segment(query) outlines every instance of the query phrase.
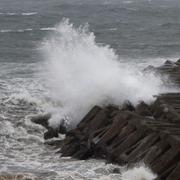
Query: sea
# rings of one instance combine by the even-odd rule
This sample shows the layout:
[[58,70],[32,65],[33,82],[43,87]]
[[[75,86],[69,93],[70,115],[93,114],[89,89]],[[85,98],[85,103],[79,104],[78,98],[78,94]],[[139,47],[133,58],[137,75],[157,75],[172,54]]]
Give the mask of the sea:
[[[153,101],[156,95],[165,92],[175,90],[164,83],[167,77],[161,77],[152,72],[144,73],[143,69],[149,65],[160,66],[167,60],[176,61],[180,56],[180,0],[174,0],[0,0],[0,175],[9,174],[16,180],[19,173],[24,179],[65,180],[94,180],[98,179],[107,180],[152,180],[157,176],[141,162],[130,168],[113,164],[107,164],[105,160],[90,159],[86,160],[78,160],[68,157],[64,158],[58,153],[59,149],[49,146],[43,138],[43,134],[46,129],[31,122],[32,117],[40,114],[51,113],[52,117],[49,121],[49,126],[56,127],[65,119],[69,129],[73,128],[94,105],[100,105],[115,104],[119,106],[126,100],[130,100],[135,105],[141,100],[148,103]],[[114,173],[113,168],[119,168],[121,173]],[[59,135],[59,139],[63,139],[64,135]]]

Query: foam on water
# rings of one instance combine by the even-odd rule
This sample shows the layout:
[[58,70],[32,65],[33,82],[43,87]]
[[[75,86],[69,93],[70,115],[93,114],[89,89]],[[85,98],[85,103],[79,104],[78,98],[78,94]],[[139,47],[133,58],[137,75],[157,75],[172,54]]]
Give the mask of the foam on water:
[[126,168],[123,172],[122,170],[121,177],[121,179],[124,180],[152,180],[156,178],[158,176],[156,175],[147,167],[143,164],[139,165],[141,166],[138,165],[133,168],[127,169]]
[[95,41],[95,37],[93,33],[89,31],[87,25],[83,27],[75,28],[73,24],[69,23],[69,20],[65,19],[55,27],[56,31],[51,33],[49,37],[42,43],[43,55],[46,60],[46,68],[45,66],[46,74],[45,78],[46,80],[46,84],[52,99],[60,101],[62,106],[53,110],[54,115],[50,122],[51,126],[56,126],[63,118],[68,119],[71,124],[75,125],[89,110],[93,105],[102,105],[113,104],[120,105],[127,99],[131,101],[132,103],[137,104],[139,100],[143,100],[149,102],[153,100],[153,96],[166,91],[167,89],[164,85],[162,79],[153,73],[146,74],[140,71],[136,66],[125,63],[120,59],[113,49],[108,46],[99,45]]

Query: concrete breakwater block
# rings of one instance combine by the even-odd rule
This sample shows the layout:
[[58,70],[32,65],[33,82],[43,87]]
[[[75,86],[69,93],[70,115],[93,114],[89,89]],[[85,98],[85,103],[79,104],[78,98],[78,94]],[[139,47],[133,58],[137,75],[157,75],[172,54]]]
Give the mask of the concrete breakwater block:
[[[171,179],[174,177],[180,177],[179,165],[180,161],[180,125],[173,122],[161,121],[160,115],[157,119],[147,116],[142,116],[135,111],[123,110],[111,107],[102,108],[95,106],[79,124],[76,128],[68,132],[63,144],[61,151],[63,156],[71,156],[80,159],[86,159],[91,157],[104,158],[111,162],[117,163],[121,165],[135,163],[139,161],[143,161],[152,168],[152,170],[158,174],[160,179]],[[148,108],[153,115],[153,105]]]

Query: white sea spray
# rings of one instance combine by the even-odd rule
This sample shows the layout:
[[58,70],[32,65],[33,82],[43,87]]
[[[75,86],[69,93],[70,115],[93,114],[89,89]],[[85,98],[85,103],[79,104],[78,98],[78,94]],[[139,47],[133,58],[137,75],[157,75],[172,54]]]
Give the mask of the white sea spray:
[[148,102],[154,100],[153,96],[166,91],[167,89],[164,85],[162,79],[153,73],[144,73],[136,67],[122,61],[112,48],[108,46],[100,45],[96,43],[94,34],[88,30],[88,25],[77,28],[66,19],[63,19],[61,23],[55,27],[56,31],[51,33],[47,39],[43,41],[42,46],[43,51],[42,52],[46,62],[45,72],[46,85],[49,91],[51,98],[60,102],[61,106],[52,110],[54,115],[50,121],[50,125],[54,126],[58,125],[62,119],[67,118],[72,125],[77,124],[86,113],[95,105],[102,105],[113,104],[120,105],[127,99],[136,104],[141,100]]
[[158,176],[156,175],[147,167],[143,164],[142,164],[140,165],[139,165],[129,169],[125,169],[122,173],[121,176],[121,180],[153,180]]

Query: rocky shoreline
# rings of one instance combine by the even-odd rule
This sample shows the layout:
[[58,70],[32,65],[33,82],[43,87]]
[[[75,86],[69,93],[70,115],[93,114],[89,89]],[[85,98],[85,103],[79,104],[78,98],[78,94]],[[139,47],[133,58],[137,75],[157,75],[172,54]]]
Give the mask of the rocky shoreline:
[[[110,162],[117,163],[121,165],[127,164],[130,165],[140,161],[142,161],[156,173],[159,175],[157,179],[170,180],[177,180],[180,175],[180,92],[172,93],[162,94],[157,97],[156,101],[148,105],[141,101],[135,108],[129,101],[125,102],[123,106],[119,107],[112,105],[105,107],[94,106],[91,110],[81,121],[76,128],[66,132],[66,128],[63,123],[59,128],[55,130],[49,127],[47,122],[51,115],[45,115],[47,116],[32,119],[33,122],[41,124],[49,130],[44,134],[44,138],[47,139],[54,137],[58,137],[58,133],[66,133],[66,138],[62,141],[57,141],[51,144],[56,146],[61,147],[62,156],[71,156],[78,159],[99,158],[103,158]],[[166,61],[163,66],[156,68],[150,66],[144,70],[147,71],[156,71],[157,73],[170,75],[169,76],[170,81],[177,85],[180,85],[180,59],[176,62]]]

